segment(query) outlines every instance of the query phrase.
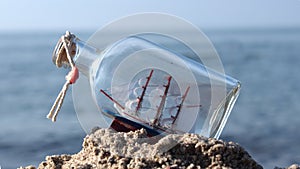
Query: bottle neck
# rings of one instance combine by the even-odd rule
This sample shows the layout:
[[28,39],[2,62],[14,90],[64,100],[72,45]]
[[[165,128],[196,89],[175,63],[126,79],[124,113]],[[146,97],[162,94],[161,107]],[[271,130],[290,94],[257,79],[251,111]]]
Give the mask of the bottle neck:
[[76,45],[76,53],[73,59],[74,62],[79,71],[85,75],[87,77],[89,77],[90,68],[97,57],[100,53],[100,52],[98,49],[91,46],[77,38],[76,39],[75,37],[74,42]]

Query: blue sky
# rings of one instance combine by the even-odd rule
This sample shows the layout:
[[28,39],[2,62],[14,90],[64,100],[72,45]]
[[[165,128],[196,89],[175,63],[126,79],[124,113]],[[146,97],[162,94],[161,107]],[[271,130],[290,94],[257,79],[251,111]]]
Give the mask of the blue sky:
[[23,1],[15,0],[0,0],[0,30],[79,30],[91,30],[98,29],[106,23],[118,18],[135,13],[146,12],[159,12],[168,13],[179,16],[203,28],[241,28],[264,27],[291,27],[295,26],[300,27],[300,0],[228,0],[224,1],[210,0],[192,0],[188,1],[178,0],[96,0],[89,1],[77,0],[68,1],[68,0],[28,0]]

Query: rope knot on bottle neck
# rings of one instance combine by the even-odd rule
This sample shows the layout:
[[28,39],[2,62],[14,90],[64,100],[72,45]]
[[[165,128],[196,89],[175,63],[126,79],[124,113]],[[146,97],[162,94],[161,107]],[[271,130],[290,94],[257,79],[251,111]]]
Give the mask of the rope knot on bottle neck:
[[74,38],[75,40],[76,36],[68,31],[67,30],[66,34],[61,37],[58,42],[53,53],[52,60],[57,67],[59,68],[63,66],[64,67],[69,68],[70,66],[71,70],[66,77],[66,81],[62,88],[53,105],[47,117],[48,118],[55,122],[56,120],[57,115],[59,112],[63,103],[66,93],[70,85],[75,83],[76,81],[79,77],[79,72],[73,60],[74,55],[75,57],[76,51],[76,45],[74,42]]

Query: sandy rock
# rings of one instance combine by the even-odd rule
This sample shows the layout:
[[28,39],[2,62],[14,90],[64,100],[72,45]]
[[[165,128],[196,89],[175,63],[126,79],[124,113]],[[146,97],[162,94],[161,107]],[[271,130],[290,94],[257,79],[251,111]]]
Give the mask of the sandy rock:
[[[85,137],[83,144],[83,149],[75,155],[59,155],[46,157],[46,161],[42,162],[38,167],[40,169],[58,169],[71,168],[82,169],[107,168],[113,169],[117,168],[126,169],[132,168],[137,169],[153,168],[170,169],[196,169],[200,168],[215,169],[234,169],[238,168],[249,169],[261,169],[262,167],[251,158],[251,157],[242,147],[235,143],[231,142],[226,142],[210,138],[206,138],[195,134],[169,135],[162,137],[148,138],[145,130],[141,129],[134,132],[124,133],[115,131],[108,129],[97,129]],[[297,166],[292,166],[287,169],[298,169]]]

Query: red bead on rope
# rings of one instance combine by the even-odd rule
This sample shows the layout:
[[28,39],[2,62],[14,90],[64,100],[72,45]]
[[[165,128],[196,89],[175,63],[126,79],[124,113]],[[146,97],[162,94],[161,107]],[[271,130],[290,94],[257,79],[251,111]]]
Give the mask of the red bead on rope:
[[70,84],[74,84],[79,77],[79,73],[78,68],[74,66],[71,70],[66,77],[66,80],[70,82]]

